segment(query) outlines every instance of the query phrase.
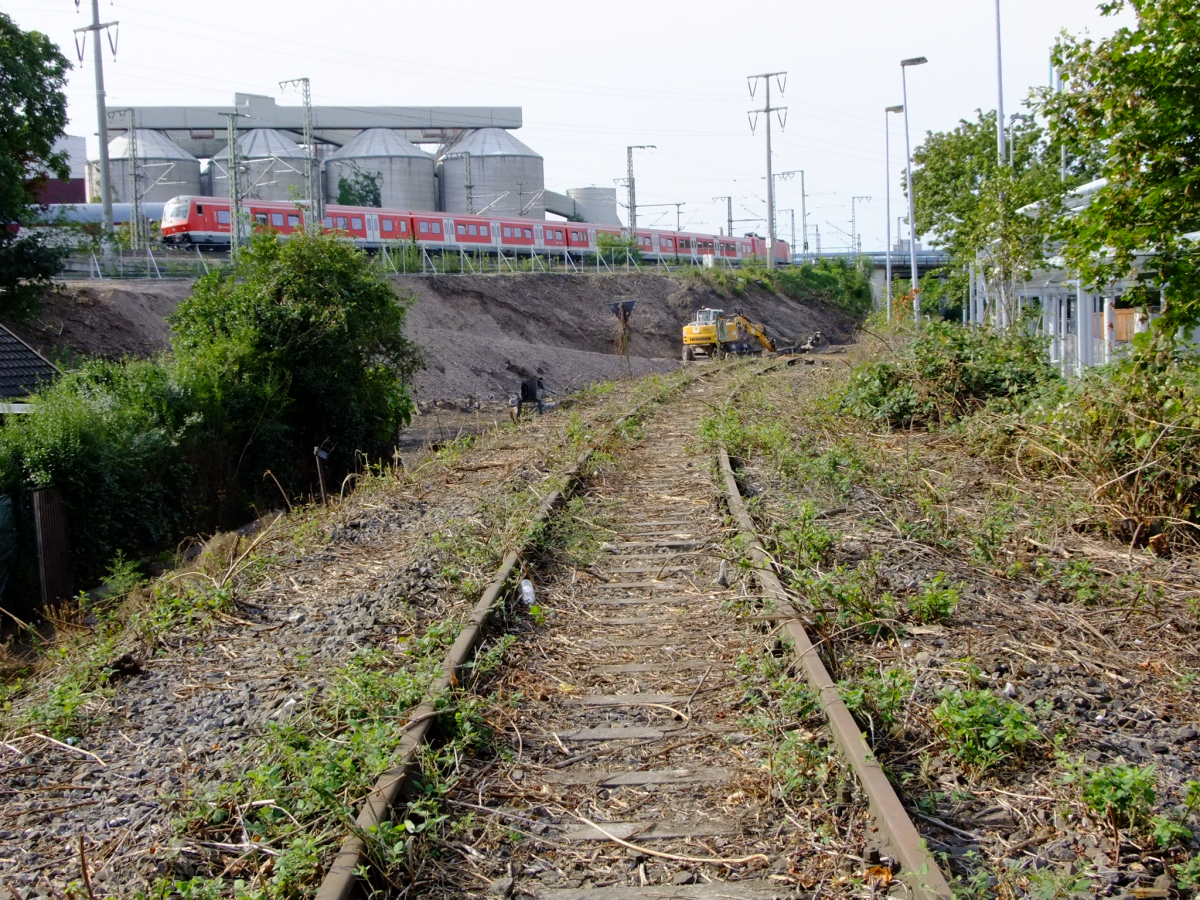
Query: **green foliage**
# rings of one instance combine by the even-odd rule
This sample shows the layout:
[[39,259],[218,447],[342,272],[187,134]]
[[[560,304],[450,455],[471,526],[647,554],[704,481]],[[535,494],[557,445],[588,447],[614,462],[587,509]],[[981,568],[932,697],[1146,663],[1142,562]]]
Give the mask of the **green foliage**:
[[341,205],[376,208],[382,207],[381,187],[382,183],[382,174],[378,172],[372,173],[361,171],[355,171],[348,177],[340,177],[338,181],[338,197],[337,202]]
[[1017,210],[1035,201],[1055,210],[1066,188],[1087,178],[1073,171],[1066,182],[1061,179],[1059,147],[1051,144],[1031,114],[1015,115],[1008,132],[1012,159],[1000,164],[996,144],[996,112],[978,111],[975,121],[962,120],[954,131],[932,134],[913,153],[917,233],[933,235],[933,242],[951,255],[950,282],[939,286],[921,301],[926,312],[937,312],[939,304],[949,314],[961,308],[969,286],[964,272],[974,263],[1011,298],[1013,287],[1041,261],[1053,219],[1050,215],[1026,216]]
[[914,595],[908,598],[905,603],[910,619],[918,624],[932,624],[948,618],[952,615],[961,599],[961,585],[951,584],[944,572],[939,572],[932,580],[928,582]]
[[1193,834],[1192,830],[1182,823],[1167,816],[1158,815],[1153,817],[1150,822],[1150,833],[1159,847],[1165,849],[1192,838]]
[[325,477],[335,485],[356,465],[356,453],[374,459],[389,457],[399,428],[409,420],[412,404],[407,385],[421,358],[403,333],[406,305],[363,253],[337,238],[303,232],[282,243],[267,234],[255,237],[230,274],[206,276],[172,317],[174,352],[148,361],[91,362],[70,373],[35,399],[37,414],[9,418],[0,430],[0,489],[13,493],[27,486],[56,486],[63,494],[77,574],[84,579],[101,575],[118,551],[137,559],[173,545],[181,535],[241,524],[255,505],[267,509],[280,505],[278,489],[262,475],[269,468],[291,494],[309,493],[315,480],[313,447],[326,448]]
[[[281,396],[259,408],[257,423],[245,416],[240,423],[250,434],[212,416],[208,421],[213,441],[228,442],[257,457],[254,462],[278,464],[280,455],[290,450],[294,480],[312,471],[312,447],[325,446],[333,473],[349,471],[358,452],[374,459],[390,455],[399,429],[410,420],[413,403],[407,386],[421,363],[420,353],[403,334],[407,305],[360,251],[340,239],[305,231],[282,243],[270,235],[258,235],[240,256],[231,276],[213,274],[199,281],[193,293],[169,319],[174,331],[173,349],[188,365],[232,374],[236,384],[277,386]],[[256,481],[265,465],[253,468]],[[270,431],[274,446],[263,438]]]
[[1000,402],[1019,407],[1039,387],[1060,381],[1060,376],[1046,360],[1044,339],[1020,329],[1005,333],[982,329],[969,329],[945,322],[927,324],[895,358],[873,361],[857,371],[851,379],[840,402],[843,410],[863,418],[899,426],[942,424],[966,417],[990,402]]
[[1200,150],[1193,136],[1200,130],[1200,109],[1194,100],[1200,87],[1200,10],[1192,0],[1108,0],[1100,7],[1106,14],[1135,13],[1136,25],[1120,27],[1107,39],[1060,37],[1053,58],[1066,77],[1064,92],[1045,94],[1042,110],[1057,138],[1069,146],[1104,148],[1099,174],[1109,181],[1082,211],[1064,221],[1065,255],[1087,284],[1104,285],[1132,275],[1139,287],[1132,296],[1144,303],[1157,302],[1159,286],[1166,285],[1166,311],[1159,323],[1159,335],[1170,343],[1178,329],[1195,327],[1200,321],[1200,259],[1186,234],[1200,229]]
[[642,258],[641,250],[634,236],[624,237],[620,235],[601,231],[597,236],[597,247],[600,257],[611,266],[624,265],[627,260],[633,262],[640,262]]
[[[1078,786],[1081,799],[1085,806],[1108,819],[1115,833],[1122,821],[1130,828],[1136,828],[1146,819],[1156,799],[1155,766],[1151,764],[1144,767],[1131,766],[1122,761],[1090,769],[1082,759],[1076,762],[1060,757],[1060,761],[1067,770],[1062,779],[1065,783],[1073,783]],[[1178,838],[1178,830],[1164,827],[1160,829],[1165,838],[1172,833]]]
[[1028,744],[1040,740],[1042,736],[1034,724],[1028,710],[1020,704],[1004,699],[985,689],[969,689],[944,693],[940,703],[933,711],[933,720],[946,742],[949,753],[969,768],[982,771],[997,765],[1009,757],[1021,754]]
[[822,636],[835,636],[842,639],[859,633],[871,636],[894,633],[898,624],[898,612],[895,597],[881,589],[878,567],[880,559],[874,558],[861,563],[852,570],[840,565],[827,573],[799,574],[792,581],[806,598],[812,609],[812,621]]
[[69,176],[65,154],[53,152],[54,142],[63,134],[67,121],[65,85],[70,63],[44,33],[21,30],[8,15],[0,12],[0,313],[23,318],[34,313],[66,253],[48,243],[41,235],[9,229],[8,224],[29,225],[36,220],[35,204],[39,189],[53,176],[64,180]]
[[913,675],[907,670],[899,668],[884,669],[866,668],[853,677],[840,680],[838,684],[839,690],[848,708],[861,721],[866,720],[872,733],[896,723],[908,703],[913,687]]
[[1178,887],[1184,890],[1200,888],[1200,854],[1175,867],[1175,876]]
[[872,271],[870,261],[823,258],[800,266],[786,266],[764,271],[766,279],[774,290],[792,299],[801,301],[822,300],[855,318],[864,318],[872,309],[871,277]]
[[1008,423],[1021,443],[1050,466],[1097,484],[1097,495],[1132,515],[1196,521],[1200,500],[1200,356],[1164,351],[1135,353],[1109,367],[1089,370],[1083,378],[1062,385],[1032,403],[1019,421]]

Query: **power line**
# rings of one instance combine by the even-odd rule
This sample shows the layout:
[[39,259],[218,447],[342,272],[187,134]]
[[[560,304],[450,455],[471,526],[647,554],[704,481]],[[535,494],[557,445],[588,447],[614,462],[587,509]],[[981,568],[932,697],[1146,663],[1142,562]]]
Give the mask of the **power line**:
[[[119,24],[117,21],[101,23],[99,17],[99,0],[91,0],[93,21],[89,26],[73,30],[76,35],[83,34],[82,42],[76,37],[76,43],[79,60],[82,64],[88,32],[93,35],[93,51],[96,93],[99,147],[100,182],[103,230],[107,235],[113,232],[113,219],[108,146],[107,113],[102,60],[103,56],[99,33]],[[110,46],[115,59],[116,45],[109,34]],[[82,0],[75,0],[75,4],[78,10]]]

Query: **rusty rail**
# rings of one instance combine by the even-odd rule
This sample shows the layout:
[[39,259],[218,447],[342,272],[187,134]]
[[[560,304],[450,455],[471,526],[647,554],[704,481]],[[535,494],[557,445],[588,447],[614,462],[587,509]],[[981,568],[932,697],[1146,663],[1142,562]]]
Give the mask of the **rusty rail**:
[[[900,868],[900,876],[919,900],[952,900],[951,888],[931,855],[878,762],[866,744],[860,729],[846,705],[800,620],[793,617],[783,625],[794,642],[794,655],[811,686],[820,693],[822,707],[831,731],[845,757],[849,761],[868,800],[873,817]],[[727,451],[722,446],[719,450],[719,460],[728,505],[753,563],[755,576],[764,591],[786,609],[791,602],[781,582],[771,567],[771,559],[765,551],[743,502]]]

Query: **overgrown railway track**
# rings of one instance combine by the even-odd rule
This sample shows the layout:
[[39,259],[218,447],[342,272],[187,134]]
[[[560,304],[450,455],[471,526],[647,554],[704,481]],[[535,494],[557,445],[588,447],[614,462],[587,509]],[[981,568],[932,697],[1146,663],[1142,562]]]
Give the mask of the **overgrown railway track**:
[[[718,460],[696,449],[701,418],[722,401],[726,378],[693,382],[677,399],[652,412],[614,466],[580,485],[580,499],[554,514],[548,527],[590,545],[592,559],[552,551],[525,555],[526,573],[535,582],[536,600],[507,655],[508,664],[492,685],[494,747],[459,766],[444,805],[456,821],[449,838],[403,893],[414,896],[530,896],[547,900],[621,900],[637,898],[761,898],[885,894],[893,884],[920,898],[949,898],[949,888],[850,718],[810,647],[774,576],[742,565],[734,545],[753,540],[730,478],[714,477]],[[789,681],[799,687],[807,672],[821,694],[832,725],[820,733],[797,733],[789,717]],[[342,857],[319,897],[338,900],[353,894],[356,856]],[[741,513],[737,527],[729,527],[730,510]]]

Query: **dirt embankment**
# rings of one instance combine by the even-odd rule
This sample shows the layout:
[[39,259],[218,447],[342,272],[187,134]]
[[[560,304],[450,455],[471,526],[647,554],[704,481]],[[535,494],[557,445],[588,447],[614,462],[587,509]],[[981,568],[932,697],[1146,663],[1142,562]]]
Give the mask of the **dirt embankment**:
[[[658,274],[632,274],[572,276],[533,275],[404,277],[392,279],[401,292],[416,299],[409,316],[409,335],[426,349],[427,369],[416,377],[417,396],[424,402],[455,398],[504,399],[524,378],[541,377],[552,392],[563,392],[628,372],[635,374],[674,369],[680,355],[680,329],[700,307],[741,308],[783,341],[803,340],[820,330],[835,343],[851,339],[853,327],[847,316],[819,301],[797,302],[752,286],[740,298],[723,298],[705,285]],[[169,330],[164,319],[191,292],[189,281],[106,281],[65,283],[34,322],[13,329],[51,360],[67,364],[85,356],[145,357],[168,346]],[[608,303],[637,300],[631,319],[627,361],[623,364],[616,350],[617,325]]]

